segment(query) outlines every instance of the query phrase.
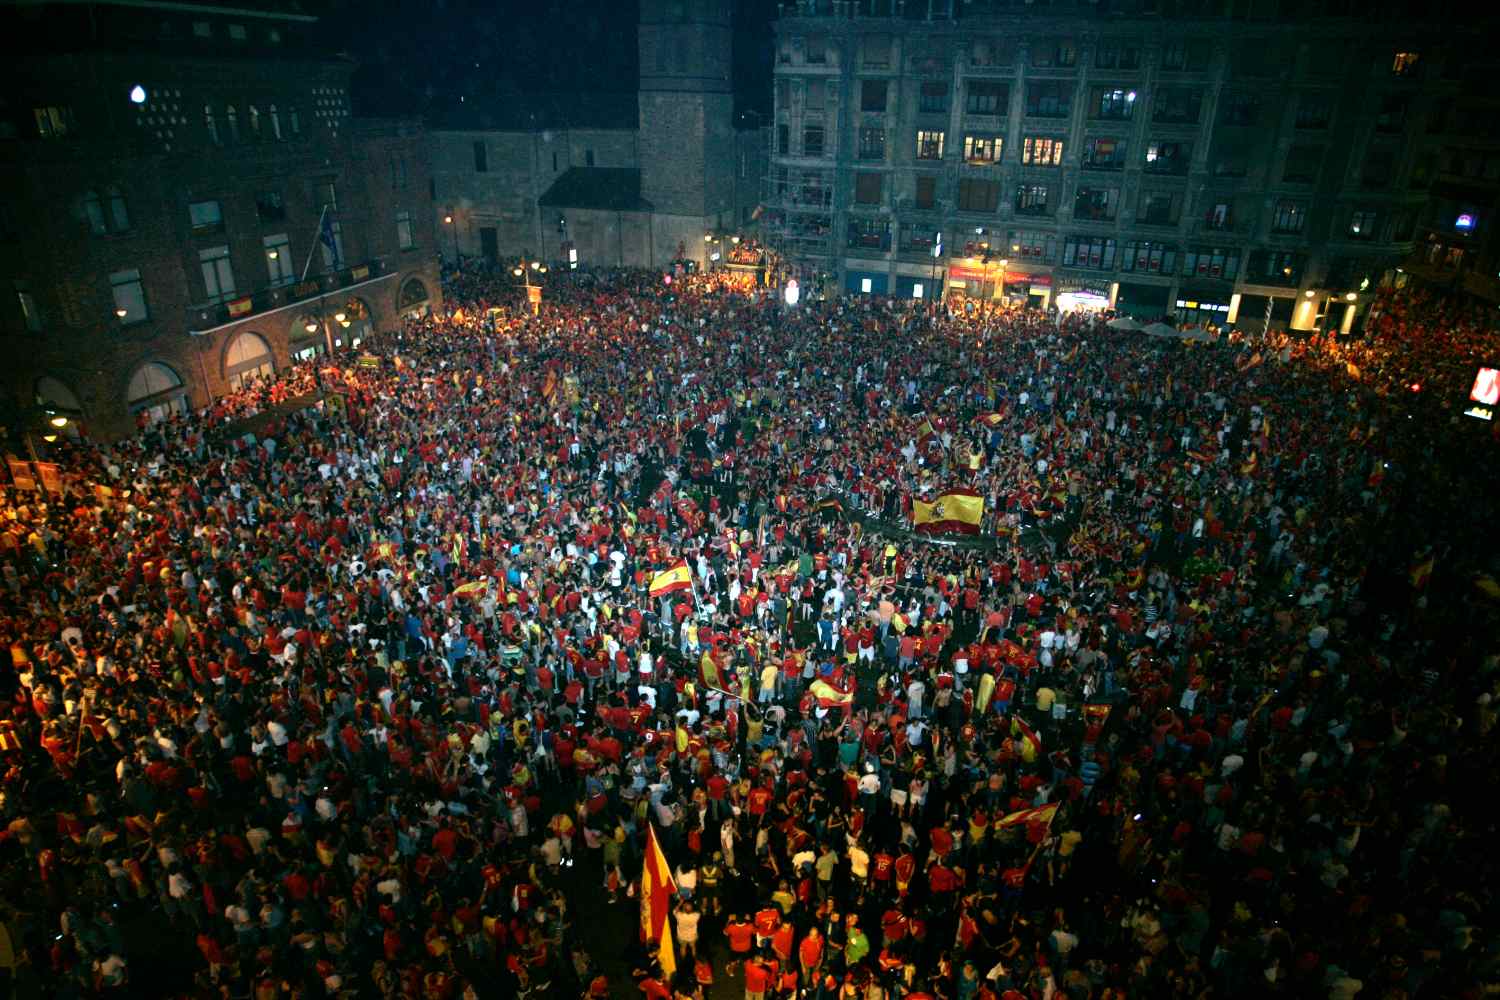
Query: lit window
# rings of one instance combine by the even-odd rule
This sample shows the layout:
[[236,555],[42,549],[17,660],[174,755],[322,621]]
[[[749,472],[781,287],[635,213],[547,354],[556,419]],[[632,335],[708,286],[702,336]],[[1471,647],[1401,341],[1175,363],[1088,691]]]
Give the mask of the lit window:
[[207,301],[221,302],[235,296],[235,284],[229,252],[229,247],[225,245],[201,250],[199,254],[201,270],[203,276]]
[[1414,74],[1420,61],[1420,54],[1415,52],[1398,52],[1394,54],[1391,70],[1392,74],[1398,76],[1410,76]]
[[1060,166],[1063,153],[1063,141],[1059,139],[1028,136],[1023,139],[1022,164],[1041,166]]
[[860,281],[860,291],[867,294],[872,292],[872,279],[868,278],[862,278]]

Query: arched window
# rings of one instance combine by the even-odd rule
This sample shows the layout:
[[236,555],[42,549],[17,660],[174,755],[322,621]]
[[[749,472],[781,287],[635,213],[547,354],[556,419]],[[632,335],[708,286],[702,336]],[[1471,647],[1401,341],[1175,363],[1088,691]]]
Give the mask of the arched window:
[[290,128],[292,135],[300,135],[301,130],[300,123],[300,115],[299,111],[295,106],[288,110]]
[[253,380],[274,375],[275,370],[270,348],[262,337],[252,332],[244,332],[237,335],[229,346],[225,361],[226,380],[232,389],[238,390]]
[[127,392],[127,401],[130,413],[152,424],[186,413],[186,390],[180,378],[172,369],[161,363],[149,362],[138,367],[130,382]]
[[272,104],[269,108],[269,117],[273,138],[279,141],[283,139],[280,116],[276,105]]
[[204,119],[207,132],[211,142],[215,145],[221,145],[222,143],[218,128],[213,106],[209,104],[204,104]]
[[405,309],[428,301],[428,293],[422,282],[416,278],[411,278],[401,288],[399,299],[399,307]]
[[226,120],[229,136],[230,143],[239,143],[240,137],[236,108],[232,105],[226,107]]
[[248,106],[248,120],[252,139],[258,139],[261,135],[261,119],[259,109],[254,105]]

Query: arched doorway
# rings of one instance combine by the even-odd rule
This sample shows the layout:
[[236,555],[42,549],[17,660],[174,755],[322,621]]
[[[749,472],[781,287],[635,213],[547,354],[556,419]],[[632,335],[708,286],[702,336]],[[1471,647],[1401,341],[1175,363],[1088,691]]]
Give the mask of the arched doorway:
[[427,315],[430,311],[430,304],[428,291],[422,281],[414,277],[407,280],[401,287],[398,297],[398,309],[402,317],[421,318]]
[[327,352],[327,341],[321,321],[313,314],[301,314],[293,322],[288,336],[289,344],[289,352],[294,364],[311,361]]
[[225,377],[232,390],[238,390],[257,379],[272,377],[275,371],[271,350],[265,340],[258,334],[249,331],[237,334],[229,345],[225,359]]
[[157,362],[146,362],[139,367],[131,378],[127,392],[127,401],[130,413],[139,420],[144,416],[144,423],[154,424],[174,416],[185,414],[187,410],[186,388],[177,373],[164,364]]
[[357,348],[373,334],[372,317],[367,304],[359,298],[351,298],[335,310],[332,317],[335,325],[331,328],[334,336],[335,349],[347,348],[352,349]]

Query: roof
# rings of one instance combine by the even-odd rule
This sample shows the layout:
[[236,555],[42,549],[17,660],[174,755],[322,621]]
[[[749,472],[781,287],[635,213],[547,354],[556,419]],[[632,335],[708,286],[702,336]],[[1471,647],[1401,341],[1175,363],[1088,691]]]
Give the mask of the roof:
[[450,104],[430,111],[429,123],[433,128],[448,130],[479,130],[532,131],[545,129],[582,128],[633,130],[638,128],[639,111],[636,91],[624,92],[563,93],[549,92],[474,97],[462,104]]
[[594,209],[614,211],[651,211],[654,206],[640,196],[641,182],[641,170],[632,168],[574,167],[563,173],[539,199],[539,204],[548,207]]

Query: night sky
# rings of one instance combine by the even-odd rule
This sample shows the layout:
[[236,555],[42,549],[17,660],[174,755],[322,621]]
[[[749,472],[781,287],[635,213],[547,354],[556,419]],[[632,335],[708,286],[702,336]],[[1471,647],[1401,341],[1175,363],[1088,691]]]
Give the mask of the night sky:
[[[304,9],[322,16],[326,43],[333,52],[346,51],[362,64],[354,85],[355,112],[362,114],[445,112],[457,103],[521,101],[527,93],[634,92],[639,74],[636,41],[637,0],[307,0]],[[772,34],[775,0],[739,0],[735,38],[736,112],[753,111],[768,116],[771,109]]]

